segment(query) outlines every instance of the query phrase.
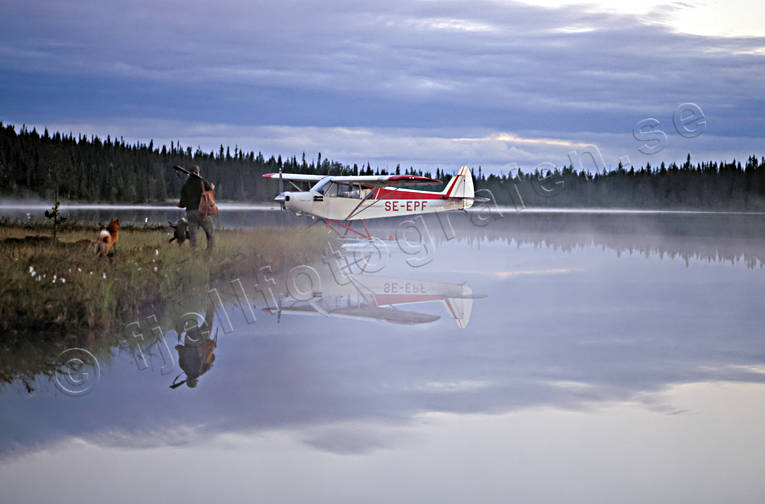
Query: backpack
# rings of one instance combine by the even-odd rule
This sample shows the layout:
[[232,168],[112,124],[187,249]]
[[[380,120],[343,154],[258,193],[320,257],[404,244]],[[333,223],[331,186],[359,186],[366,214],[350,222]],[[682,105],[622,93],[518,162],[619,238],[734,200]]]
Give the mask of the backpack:
[[215,215],[218,213],[218,209],[215,203],[214,189],[207,191],[205,188],[204,181],[200,180],[200,183],[202,187],[202,192],[198,209],[198,212],[203,216]]

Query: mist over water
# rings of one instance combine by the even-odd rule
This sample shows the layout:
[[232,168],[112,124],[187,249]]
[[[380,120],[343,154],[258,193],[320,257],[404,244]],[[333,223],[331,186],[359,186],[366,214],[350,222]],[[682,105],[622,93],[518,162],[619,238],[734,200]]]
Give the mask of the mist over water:
[[[374,487],[381,500],[462,501],[466,481],[480,481],[482,501],[506,502],[510,495],[524,500],[590,502],[618,494],[627,502],[680,501],[715,502],[733,494],[739,502],[757,502],[765,489],[757,470],[765,461],[765,430],[761,426],[765,393],[765,313],[762,308],[765,215],[530,212],[525,211],[372,221],[368,226],[380,242],[346,242],[339,250],[351,262],[374,249],[374,266],[363,272],[354,266],[350,283],[339,282],[319,256],[309,264],[321,279],[304,298],[286,288],[278,271],[269,296],[258,291],[264,280],[255,273],[240,282],[254,309],[251,315],[238,300],[236,283],[215,284],[224,298],[226,316],[208,314],[218,335],[214,364],[193,386],[173,386],[183,343],[171,314],[210,309],[180,297],[141,315],[156,315],[170,352],[154,346],[148,366],[141,366],[119,341],[130,333],[116,332],[112,359],[102,363],[100,382],[83,397],[66,397],[46,375],[38,376],[32,396],[17,382],[0,388],[0,483],[11,499],[54,498],[55,490],[12,486],[18,475],[29,471],[63,485],[77,467],[99,477],[83,501],[131,501],[148,488],[153,497],[207,500],[221,493],[219,488],[169,489],[163,481],[188,477],[186,462],[204,460],[207,480],[224,483],[232,493],[282,501],[350,499]],[[281,226],[298,240],[311,219],[277,211],[222,211],[223,227]],[[110,208],[82,216],[118,216],[132,222],[170,218],[174,209]],[[142,487],[114,492],[120,472],[142,479]],[[401,246],[402,237],[425,236],[423,248]],[[400,231],[413,223],[420,234]]]

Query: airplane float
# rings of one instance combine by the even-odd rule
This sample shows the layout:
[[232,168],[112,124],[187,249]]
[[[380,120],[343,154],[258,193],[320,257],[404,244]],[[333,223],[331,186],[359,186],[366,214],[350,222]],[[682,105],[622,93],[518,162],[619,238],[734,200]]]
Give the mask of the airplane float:
[[[306,214],[325,220],[327,227],[340,234],[333,224],[345,229],[344,237],[350,231],[368,239],[372,239],[364,220],[396,216],[407,216],[466,209],[470,208],[475,201],[474,189],[472,176],[467,166],[462,166],[457,175],[453,176],[442,192],[409,189],[403,186],[442,184],[440,180],[414,175],[377,175],[343,176],[273,173],[263,174],[264,178],[280,180],[280,193],[275,199],[285,209],[293,211],[299,215]],[[300,190],[293,182],[315,182],[308,191]],[[283,180],[288,181],[295,187],[296,191],[283,191]],[[351,227],[352,221],[358,221],[362,224],[365,234]]]

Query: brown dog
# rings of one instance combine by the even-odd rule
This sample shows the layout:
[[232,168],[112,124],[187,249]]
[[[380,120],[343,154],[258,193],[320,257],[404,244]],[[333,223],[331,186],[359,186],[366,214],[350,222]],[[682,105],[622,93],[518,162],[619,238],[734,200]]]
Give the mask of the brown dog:
[[119,219],[111,219],[107,227],[100,232],[96,245],[96,256],[113,256],[116,252],[116,246],[119,239],[120,222]]

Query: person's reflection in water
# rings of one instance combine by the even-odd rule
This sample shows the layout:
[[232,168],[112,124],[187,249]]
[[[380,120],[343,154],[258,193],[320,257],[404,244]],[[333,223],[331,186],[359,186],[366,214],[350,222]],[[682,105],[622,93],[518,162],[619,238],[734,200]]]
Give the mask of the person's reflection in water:
[[[211,303],[206,310],[204,322],[199,324],[197,314],[193,313],[186,316],[182,322],[182,328],[177,331],[179,344],[181,339],[181,334],[185,328],[184,343],[174,346],[178,353],[179,365],[187,379],[177,382],[180,375],[176,376],[169,388],[174,389],[186,383],[189,388],[197,387],[199,377],[211,369],[215,358],[214,352],[217,346],[217,331],[214,338],[211,338],[214,318],[214,308]],[[186,323],[191,321],[195,326],[187,328]],[[192,315],[193,319],[188,319]]]

